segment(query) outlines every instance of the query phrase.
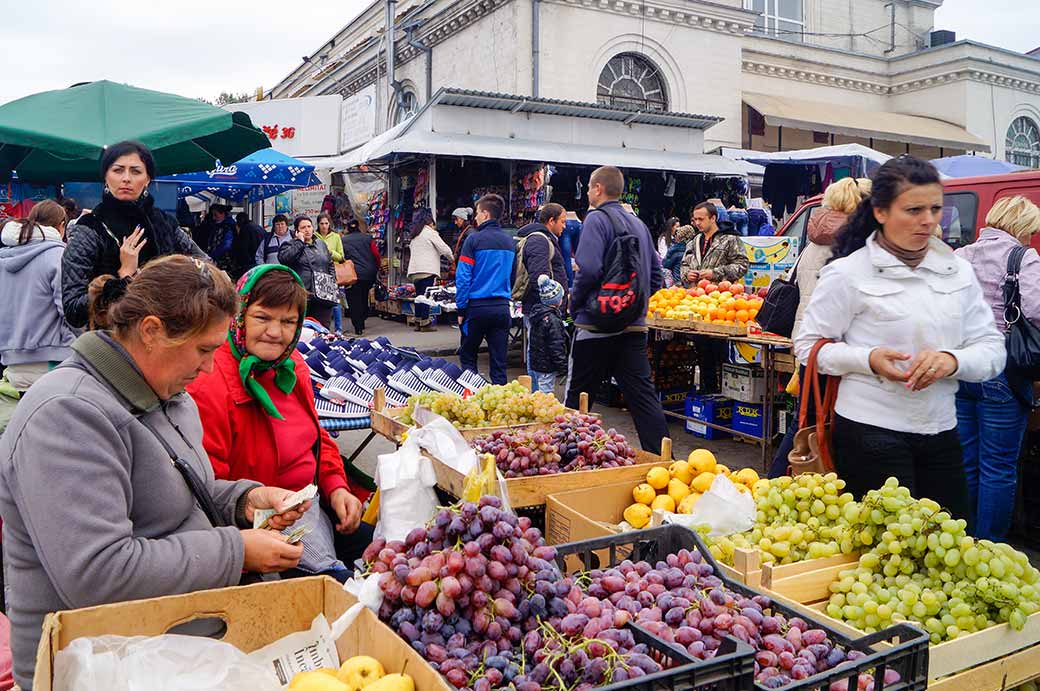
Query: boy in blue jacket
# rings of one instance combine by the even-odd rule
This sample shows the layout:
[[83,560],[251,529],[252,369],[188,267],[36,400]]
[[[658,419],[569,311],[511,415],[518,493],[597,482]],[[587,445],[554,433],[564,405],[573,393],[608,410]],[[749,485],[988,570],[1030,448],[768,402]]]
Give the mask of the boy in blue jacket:
[[512,291],[511,279],[515,255],[514,239],[501,228],[500,222],[505,210],[505,201],[498,194],[488,194],[477,201],[475,219],[479,227],[466,237],[460,254],[456,275],[456,300],[462,337],[459,355],[462,368],[476,372],[479,347],[486,339],[490,360],[490,379],[493,384],[505,384],[507,380],[506,365],[509,334],[511,325],[510,302]]

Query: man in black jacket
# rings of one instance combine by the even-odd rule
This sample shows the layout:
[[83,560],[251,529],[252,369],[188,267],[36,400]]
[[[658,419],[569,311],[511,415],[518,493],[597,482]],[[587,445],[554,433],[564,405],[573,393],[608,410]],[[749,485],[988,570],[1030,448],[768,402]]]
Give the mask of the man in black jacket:
[[232,279],[236,281],[247,271],[256,265],[256,253],[263,239],[264,231],[261,226],[251,221],[245,212],[239,212],[237,216],[231,250],[231,268],[229,272]]

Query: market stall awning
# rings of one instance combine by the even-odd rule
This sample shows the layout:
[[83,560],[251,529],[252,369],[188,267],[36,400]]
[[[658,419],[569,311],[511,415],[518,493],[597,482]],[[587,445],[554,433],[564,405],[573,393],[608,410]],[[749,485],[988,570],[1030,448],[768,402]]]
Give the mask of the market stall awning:
[[831,133],[863,138],[871,138],[929,146],[990,152],[990,145],[963,128],[938,119],[897,113],[853,108],[844,105],[753,93],[743,93],[743,102],[760,113],[768,125]]
[[1028,170],[1029,168],[1004,161],[995,160],[981,156],[962,155],[931,160],[932,164],[944,175],[954,178],[1004,174]]
[[[439,155],[594,166],[611,165],[626,168],[687,173],[712,174],[722,176],[746,176],[748,166],[721,156],[618,147],[579,145],[561,146],[555,143],[517,139],[431,132],[413,129],[401,136],[385,139],[374,146],[367,145],[354,153],[338,157],[332,172],[345,170],[400,154]],[[328,166],[331,162],[327,161],[319,165]]]
[[230,165],[221,165],[220,160],[212,170],[159,177],[158,181],[172,182],[178,184],[178,197],[183,197],[208,192],[219,197],[235,201],[259,201],[291,189],[306,187],[321,183],[313,174],[314,166],[268,147],[256,152]]

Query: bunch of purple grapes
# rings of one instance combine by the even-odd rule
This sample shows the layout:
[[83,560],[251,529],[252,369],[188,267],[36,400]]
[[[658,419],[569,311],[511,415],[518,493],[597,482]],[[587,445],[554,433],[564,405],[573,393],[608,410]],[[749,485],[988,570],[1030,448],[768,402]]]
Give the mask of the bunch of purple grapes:
[[376,540],[365,550],[364,559],[377,574],[385,598],[379,614],[456,688],[474,691],[508,688],[518,691],[538,691],[545,684],[564,679],[568,688],[585,691],[603,683],[644,675],[662,669],[623,627],[630,617],[581,592],[571,578],[562,578],[554,562],[556,554],[529,520],[503,510],[497,497],[483,497],[478,504],[468,502],[440,510],[428,526],[411,531],[403,542]]
[[635,451],[627,442],[625,436],[612,429],[605,430],[597,418],[588,414],[570,413],[559,416],[548,429],[540,431],[519,430],[513,431],[498,431],[478,439],[473,444],[476,451],[493,455],[499,469],[508,478],[551,474],[581,470],[627,466],[635,464]]
[[[614,604],[618,612],[628,612],[637,624],[664,641],[682,646],[696,659],[714,658],[724,636],[736,638],[755,647],[755,681],[763,688],[776,689],[817,674],[851,664],[866,654],[857,650],[844,650],[835,644],[824,630],[811,627],[799,617],[788,618],[771,607],[771,601],[764,595],[749,597],[728,589],[696,551],[682,550],[651,566],[648,562],[625,561],[614,568],[589,572],[586,590],[589,596]],[[874,681],[870,675],[860,674],[858,680],[859,691],[873,691]],[[899,675],[894,670],[886,670],[886,685],[898,681]],[[831,691],[848,691],[845,680],[832,684]]]

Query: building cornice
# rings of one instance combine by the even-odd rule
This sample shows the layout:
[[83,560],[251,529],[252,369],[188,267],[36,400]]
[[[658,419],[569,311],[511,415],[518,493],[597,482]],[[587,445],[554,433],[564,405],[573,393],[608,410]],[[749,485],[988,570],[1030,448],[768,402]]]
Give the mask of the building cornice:
[[543,2],[606,12],[617,15],[642,17],[659,22],[732,34],[742,34],[754,28],[755,13],[743,9],[706,2],[691,1],[680,3],[659,0],[648,2],[637,0],[542,0]]
[[[869,79],[836,74],[806,61],[801,66],[783,65],[758,59],[744,58],[742,62],[742,68],[744,72],[778,78],[845,89],[853,91],[884,95],[889,94],[889,86],[885,83]],[[789,58],[797,61],[797,58]]]

